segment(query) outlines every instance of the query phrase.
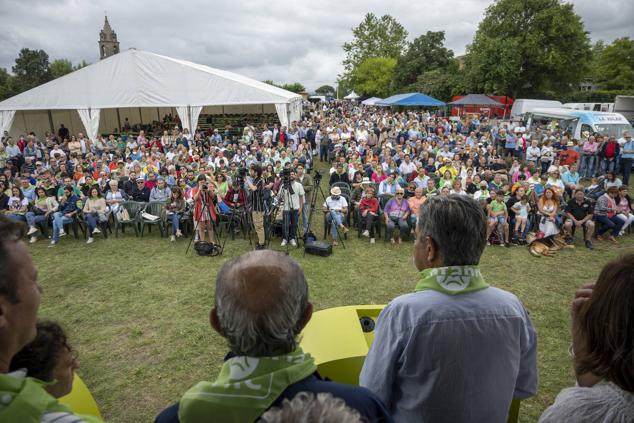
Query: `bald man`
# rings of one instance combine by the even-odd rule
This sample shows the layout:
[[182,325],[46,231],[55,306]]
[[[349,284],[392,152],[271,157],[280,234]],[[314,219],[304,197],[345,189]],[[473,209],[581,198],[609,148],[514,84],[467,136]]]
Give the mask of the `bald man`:
[[298,392],[329,393],[343,400],[350,407],[357,410],[366,421],[379,422],[392,422],[391,416],[381,401],[367,389],[323,380],[317,372],[314,359],[299,347],[297,337],[311,317],[313,308],[308,299],[308,286],[302,268],[289,256],[268,249],[248,253],[226,262],[219,271],[216,278],[215,303],[210,314],[210,322],[213,329],[228,341],[229,351],[216,381],[202,381],[190,388],[177,403],[164,410],[155,420],[160,423],[221,421],[226,422],[253,422],[271,407],[280,406],[284,399],[292,400]]

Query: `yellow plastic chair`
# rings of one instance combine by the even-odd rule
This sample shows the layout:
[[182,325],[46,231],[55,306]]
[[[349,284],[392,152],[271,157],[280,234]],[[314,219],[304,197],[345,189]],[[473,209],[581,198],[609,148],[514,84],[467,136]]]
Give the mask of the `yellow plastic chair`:
[[73,389],[69,394],[59,399],[60,403],[70,408],[74,413],[84,415],[97,417],[102,419],[102,417],[96,402],[89,389],[80,377],[75,372],[73,383]]
[[[336,307],[315,312],[303,331],[300,345],[304,351],[310,353],[314,358],[320,375],[336,382],[358,385],[360,372],[365,358],[374,339],[374,328],[384,305],[358,305],[352,306]],[[513,400],[509,412],[507,423],[518,423],[520,400]]]

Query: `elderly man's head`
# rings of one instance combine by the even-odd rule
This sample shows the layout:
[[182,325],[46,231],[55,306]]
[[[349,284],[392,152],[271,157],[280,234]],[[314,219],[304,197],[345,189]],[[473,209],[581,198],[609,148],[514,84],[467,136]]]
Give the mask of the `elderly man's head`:
[[310,318],[313,306],[308,302],[308,287],[303,271],[297,262],[284,254],[267,250],[247,253],[225,263],[218,273],[216,281],[215,306],[211,314],[212,325],[223,337],[227,338],[231,351],[238,355],[253,356],[273,356],[286,354],[295,350],[297,346],[297,337]]
[[477,201],[467,196],[456,195],[432,197],[421,206],[419,214],[416,240],[414,250],[414,262],[418,270],[435,267],[470,265],[477,265],[479,261],[486,244],[486,221],[483,209]]

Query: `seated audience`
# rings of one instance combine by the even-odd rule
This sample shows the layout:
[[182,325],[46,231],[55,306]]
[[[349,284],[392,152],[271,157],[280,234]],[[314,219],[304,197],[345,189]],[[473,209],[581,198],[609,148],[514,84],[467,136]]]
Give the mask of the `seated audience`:
[[399,229],[400,235],[398,239],[398,243],[401,244],[404,237],[406,237],[409,232],[408,218],[410,214],[410,208],[408,202],[404,198],[404,190],[400,187],[396,189],[395,197],[390,199],[385,206],[384,211],[384,218],[386,225],[386,239],[389,239],[392,244],[396,242],[393,236],[394,230],[397,226]]
[[378,218],[379,208],[379,204],[378,200],[374,195],[374,187],[368,187],[365,191],[365,196],[360,200],[359,207],[359,211],[362,230],[362,235],[370,238],[370,243],[375,243],[375,223]]
[[564,224],[564,229],[568,238],[567,241],[571,243],[574,239],[573,238],[572,229],[581,230],[584,232],[584,238],[586,247],[591,250],[593,249],[593,245],[591,241],[595,226],[593,219],[593,207],[591,203],[585,199],[584,193],[582,189],[577,189],[574,193],[573,197],[568,203],[565,210],[567,218]]

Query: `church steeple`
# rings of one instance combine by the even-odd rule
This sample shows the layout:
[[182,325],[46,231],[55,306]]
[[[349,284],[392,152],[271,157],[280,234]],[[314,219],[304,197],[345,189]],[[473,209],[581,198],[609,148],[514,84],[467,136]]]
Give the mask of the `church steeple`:
[[103,59],[113,55],[119,53],[119,44],[116,33],[112,29],[109,23],[108,19],[106,14],[103,28],[100,32],[99,48],[100,50],[100,59]]

